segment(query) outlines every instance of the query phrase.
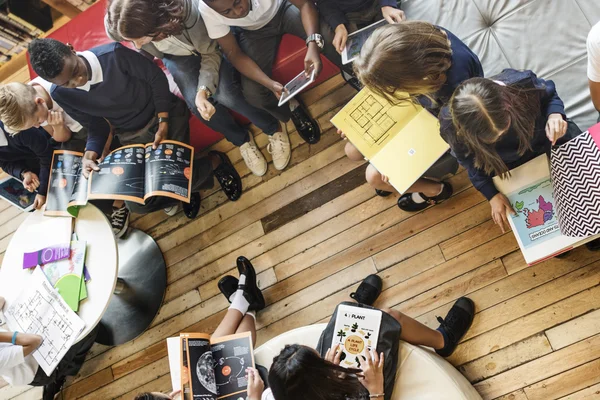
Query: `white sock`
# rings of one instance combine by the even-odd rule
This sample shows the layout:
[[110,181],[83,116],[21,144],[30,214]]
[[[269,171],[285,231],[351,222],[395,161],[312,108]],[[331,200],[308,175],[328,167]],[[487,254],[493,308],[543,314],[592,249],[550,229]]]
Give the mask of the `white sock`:
[[[243,290],[238,287],[238,290],[229,298],[233,301],[228,309],[234,309],[239,311],[244,316],[248,310],[249,304],[243,294]],[[245,284],[246,277],[242,274],[239,279],[239,285]]]
[[248,315],[254,318],[255,322],[256,320],[256,312],[254,311],[247,311],[245,315]]
[[300,104],[295,98],[291,98],[288,103],[289,105],[290,110],[293,111],[298,107],[300,106]]
[[414,193],[412,193],[411,196],[413,201],[418,204],[419,203],[423,203],[425,202],[425,198],[424,200],[423,197],[420,196],[420,193],[416,192]]

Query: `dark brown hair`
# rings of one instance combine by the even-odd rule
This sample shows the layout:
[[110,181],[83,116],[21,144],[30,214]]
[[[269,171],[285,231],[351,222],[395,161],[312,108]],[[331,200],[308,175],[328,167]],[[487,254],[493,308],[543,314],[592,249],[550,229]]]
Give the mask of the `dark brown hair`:
[[279,355],[274,358],[269,373],[268,381],[273,394],[276,400],[342,400],[358,398],[364,389],[356,376],[363,372],[356,369],[347,369],[324,360],[315,350],[305,346],[295,344],[286,346]]
[[161,34],[167,36],[171,36],[181,34],[184,29],[184,23],[188,12],[186,2],[186,0],[110,0],[107,9],[107,15],[108,29],[113,35],[129,39],[137,39],[148,36],[153,38]]
[[510,175],[507,166],[498,154],[495,147],[497,141],[510,130],[510,134],[516,135],[519,143],[518,154],[523,155],[527,150],[531,150],[531,141],[534,135],[536,119],[541,116],[541,110],[540,89],[524,87],[523,85],[500,85],[491,79],[479,78],[472,78],[462,83],[455,91],[449,103],[449,107],[453,124],[456,130],[456,137],[449,140],[465,145],[469,154],[473,154],[475,167],[482,169],[487,175],[498,175],[504,178]]
[[438,91],[446,81],[446,71],[451,67],[451,57],[452,53],[449,40],[445,32],[429,23],[421,21],[405,21],[397,24],[386,25],[377,29],[364,44],[358,57],[353,63],[355,72],[358,78],[364,85],[393,102],[409,99],[416,101],[416,97],[420,95],[431,95]]

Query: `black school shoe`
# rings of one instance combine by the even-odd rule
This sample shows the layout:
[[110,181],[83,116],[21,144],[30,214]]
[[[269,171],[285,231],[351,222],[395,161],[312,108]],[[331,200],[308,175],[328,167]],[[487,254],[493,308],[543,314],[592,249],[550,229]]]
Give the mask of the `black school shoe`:
[[246,278],[245,285],[238,285],[238,289],[243,289],[244,293],[244,296],[249,303],[249,311],[258,311],[265,308],[265,301],[261,291],[258,287],[257,282],[255,269],[249,260],[243,256],[238,257],[236,262],[238,271],[240,275],[244,274]]
[[442,182],[443,187],[442,191],[439,195],[432,197],[425,196],[422,192],[418,194],[426,201],[419,203],[415,202],[412,197],[412,193],[408,193],[401,196],[398,200],[398,207],[403,210],[409,212],[415,212],[423,210],[431,205],[438,204],[448,199],[453,195],[453,189],[450,183]]
[[445,340],[445,347],[436,351],[441,357],[449,357],[454,351],[462,338],[471,326],[475,313],[475,305],[473,301],[466,297],[461,297],[454,304],[444,319],[438,316],[437,319],[441,324],[437,330],[441,332]]
[[216,178],[229,200],[234,201],[238,200],[240,198],[242,191],[242,183],[239,175],[226,154],[216,151],[210,151],[209,154],[215,155],[221,159],[221,164],[213,171]]
[[236,292],[238,288],[239,280],[231,275],[227,275],[219,280],[218,284],[218,288],[228,301],[230,304],[231,302],[230,297]]
[[391,192],[378,189],[375,189],[376,194],[381,197],[387,197],[393,193]]
[[194,219],[198,214],[200,209],[201,201],[201,197],[199,192],[195,192],[191,194],[189,203],[181,202],[183,211],[187,218]]
[[300,101],[299,103],[300,105],[294,109],[291,113],[292,114],[291,119],[297,130],[299,135],[304,139],[307,143],[312,144],[319,142],[321,135],[319,126],[315,120],[311,118],[304,106]]
[[45,400],[54,400],[56,394],[60,393],[65,382],[65,377],[62,377],[46,385],[44,385],[43,390],[43,394],[42,399]]
[[122,207],[118,208],[113,207],[112,212],[109,218],[110,220],[112,230],[116,239],[120,238],[124,235],[128,228],[130,217],[130,212],[125,203]]
[[600,250],[600,239],[595,239],[585,244],[586,248],[591,251],[596,251]]
[[373,305],[380,294],[382,290],[382,279],[378,275],[372,274],[364,279],[361,283],[356,291],[350,294],[350,297],[355,300],[359,303],[364,304],[371,306]]

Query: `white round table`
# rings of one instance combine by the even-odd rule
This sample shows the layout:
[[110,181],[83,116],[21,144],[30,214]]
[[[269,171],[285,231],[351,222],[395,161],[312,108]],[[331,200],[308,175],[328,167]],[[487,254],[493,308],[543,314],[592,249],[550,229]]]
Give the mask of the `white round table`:
[[[86,266],[91,278],[87,284],[88,298],[81,302],[77,314],[85,323],[85,328],[78,338],[77,342],[87,336],[98,324],[102,318],[113,295],[117,281],[118,263],[118,256],[117,245],[109,222],[104,214],[94,206],[89,204],[79,210],[79,214],[75,221],[75,232],[80,240],[87,241]],[[17,298],[27,283],[27,278],[31,272],[22,268],[24,252],[36,251],[57,244],[68,243],[69,238],[64,238],[65,234],[60,234],[52,231],[54,227],[68,224],[69,217],[47,217],[39,210],[32,213],[19,227],[12,238],[6,251],[0,270],[0,295],[6,299],[7,306]]]

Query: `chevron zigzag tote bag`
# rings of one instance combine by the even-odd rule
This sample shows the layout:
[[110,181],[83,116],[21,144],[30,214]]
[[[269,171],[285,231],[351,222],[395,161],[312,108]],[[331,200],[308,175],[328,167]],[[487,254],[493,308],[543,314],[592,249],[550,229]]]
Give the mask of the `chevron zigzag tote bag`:
[[600,233],[600,124],[596,124],[585,132],[559,147],[551,150],[551,174],[560,229],[565,236],[586,237]]

